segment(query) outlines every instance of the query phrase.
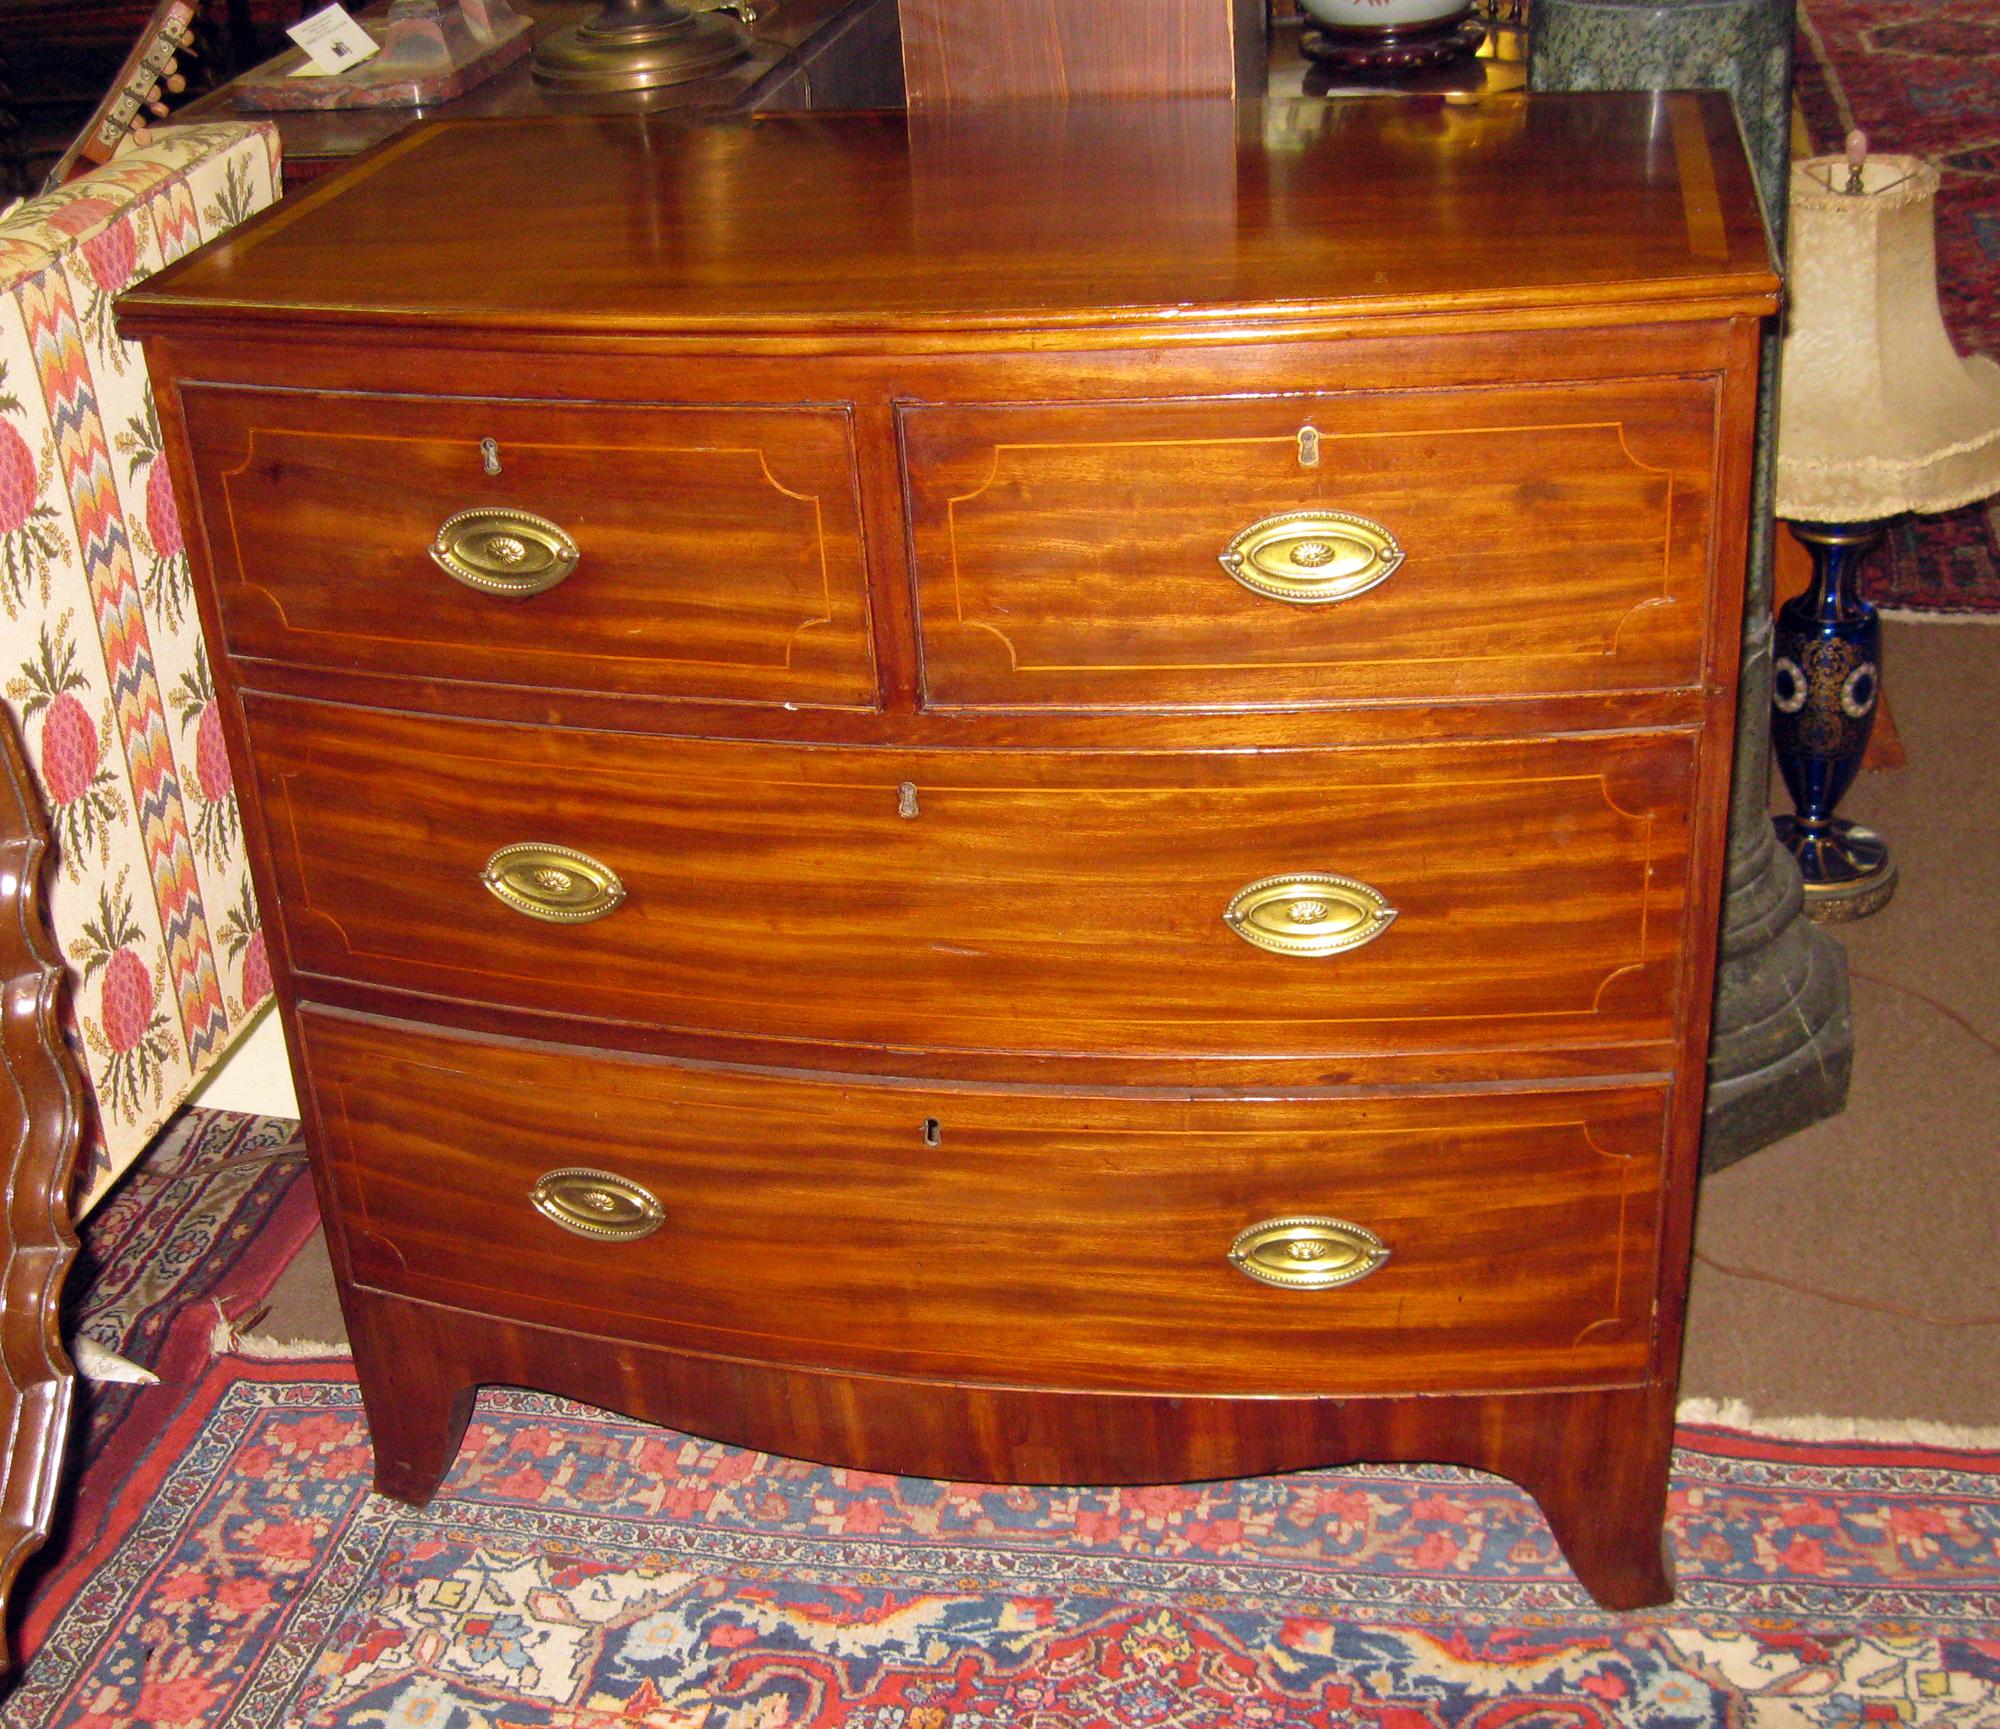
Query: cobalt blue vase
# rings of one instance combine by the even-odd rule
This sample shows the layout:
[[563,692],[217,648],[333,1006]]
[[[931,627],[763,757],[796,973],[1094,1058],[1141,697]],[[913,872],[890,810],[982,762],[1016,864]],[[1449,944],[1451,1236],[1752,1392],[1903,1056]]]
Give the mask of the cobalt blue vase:
[[1858,593],[1859,568],[1884,531],[1880,522],[1859,524],[1794,523],[1791,530],[1813,555],[1813,583],[1780,609],[1776,624],[1772,730],[1773,751],[1796,812],[1773,819],[1779,841],[1798,861],[1804,882],[1806,914],[1817,921],[1851,921],[1878,911],[1893,896],[1898,872],[1887,846],[1875,832],[1836,816],[1835,810],[1859,771],[1875,718],[1880,691],[1880,623],[1875,608]]

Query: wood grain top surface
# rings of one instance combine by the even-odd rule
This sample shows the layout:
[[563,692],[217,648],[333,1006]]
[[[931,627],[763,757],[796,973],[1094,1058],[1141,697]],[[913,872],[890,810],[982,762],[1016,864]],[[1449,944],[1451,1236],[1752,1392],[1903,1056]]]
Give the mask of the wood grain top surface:
[[778,337],[1134,326],[1193,330],[1370,317],[1626,306],[1766,311],[1777,287],[1727,99],[1718,95],[1512,94],[1480,98],[1396,97],[1265,105],[1199,101],[1002,107],[934,114],[774,115],[702,129],[651,116],[440,122],[418,127],[127,294],[120,307],[128,331],[151,331],[174,309],[233,318],[306,315],[347,322],[660,336]]

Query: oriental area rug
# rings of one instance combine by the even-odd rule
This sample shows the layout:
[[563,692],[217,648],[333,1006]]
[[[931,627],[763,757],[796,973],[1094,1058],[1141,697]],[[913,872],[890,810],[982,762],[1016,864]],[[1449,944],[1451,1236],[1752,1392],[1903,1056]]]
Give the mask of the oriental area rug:
[[1610,1729],[1617,1725],[1997,1725],[2000,1714],[2000,1460],[1930,1448],[1788,1443],[1699,1428],[1683,1431],[1669,1528],[1681,1583],[1674,1608],[1623,1616],[1597,1611],[1571,1580],[1529,1498],[1502,1482],[1447,1468],[1359,1468],[1196,1487],[1025,1490],[884,1477],[749,1454],[525,1392],[488,1392],[444,1490],[421,1512],[371,1495],[367,1433],[348,1373],[220,1358],[113,1483],[86,1484],[70,1554],[39,1586],[25,1636],[31,1659],[3,1714],[17,1727],[521,1729],[986,1729],[1333,1729]]
[[[1939,164],[1942,180],[1936,205],[1939,297],[1955,347],[2000,358],[2000,9],[1990,0],[1801,0],[1796,86],[1815,150],[1836,152],[1849,129],[1862,128],[1875,150],[1923,155]],[[1863,586],[1878,605],[1915,616],[2000,616],[2000,505],[1990,500],[1963,510],[1899,521],[1870,563]]]
[[[317,1230],[318,1218],[297,1121],[198,1109],[185,1110],[81,1225],[79,1257],[65,1285],[65,1338],[116,1353],[140,1371],[172,1381],[192,1380],[213,1355],[208,1337],[219,1320],[255,1315],[262,1298]],[[89,1385],[78,1403],[76,1455],[87,1467],[122,1426],[140,1387],[128,1380]]]
[[156,1385],[91,1389],[92,1421],[62,1530],[23,1589],[22,1668],[0,1708],[8,1729],[634,1729],[1610,1729],[1615,1726],[2000,1726],[2000,1456],[1943,1431],[1900,1445],[1752,1437],[1721,1410],[1682,1430],[1669,1520],[1681,1591],[1673,1607],[1623,1617],[1596,1610],[1567,1571],[1532,1500],[1505,1482],[1450,1468],[1363,1467],[1202,1486],[1027,1490],[887,1477],[752,1454],[532,1393],[487,1391],[443,1491],[421,1512],[372,1495],[367,1431],[348,1363],[259,1361],[230,1351],[313,1226],[294,1124],[195,1111],[88,1224],[81,1328],[159,1375]]

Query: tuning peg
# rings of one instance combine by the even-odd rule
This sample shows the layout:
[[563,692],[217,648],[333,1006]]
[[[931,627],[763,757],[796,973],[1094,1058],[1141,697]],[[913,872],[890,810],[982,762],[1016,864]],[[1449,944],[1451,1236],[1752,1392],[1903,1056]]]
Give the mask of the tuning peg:
[[147,103],[148,110],[157,117],[166,117],[170,112],[169,105],[162,101]]
[[188,33],[182,36],[176,50],[177,54],[189,59],[196,59],[201,57],[199,51],[194,45],[192,29]]
[[161,84],[153,83],[145,93],[141,100],[150,106],[157,105],[162,94]]
[[169,73],[164,82],[167,91],[174,94],[184,93],[188,85],[186,78],[176,73]]
[[138,147],[143,147],[151,141],[151,128],[136,122],[129,128],[129,136],[134,145]]

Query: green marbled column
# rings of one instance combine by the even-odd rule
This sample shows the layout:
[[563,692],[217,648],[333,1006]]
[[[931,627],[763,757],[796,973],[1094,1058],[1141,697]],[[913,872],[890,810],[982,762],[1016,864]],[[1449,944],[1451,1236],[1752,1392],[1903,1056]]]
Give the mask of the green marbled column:
[[[1760,374],[1758,435],[1726,888],[1710,1059],[1704,1167],[1714,1170],[1844,1108],[1853,1049],[1845,950],[1833,937],[1804,919],[1798,866],[1775,842],[1767,806],[1772,671],[1772,469],[1775,452],[1778,338],[1772,331],[1765,337]],[[1732,95],[1780,258],[1784,256],[1795,0],[1531,0],[1530,88],[1549,90],[1718,88]]]

